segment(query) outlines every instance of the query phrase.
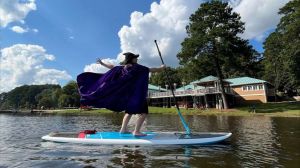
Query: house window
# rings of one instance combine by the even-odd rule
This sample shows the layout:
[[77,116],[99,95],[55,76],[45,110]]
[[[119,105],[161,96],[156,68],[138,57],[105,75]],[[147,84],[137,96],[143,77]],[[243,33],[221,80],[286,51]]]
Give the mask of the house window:
[[263,90],[263,85],[259,85],[259,90]]
[[258,90],[258,86],[257,85],[253,85],[253,90]]
[[247,91],[247,86],[243,86],[242,89],[243,91]]
[[252,90],[253,89],[252,86],[248,85],[250,86],[247,86],[248,91],[249,90]]

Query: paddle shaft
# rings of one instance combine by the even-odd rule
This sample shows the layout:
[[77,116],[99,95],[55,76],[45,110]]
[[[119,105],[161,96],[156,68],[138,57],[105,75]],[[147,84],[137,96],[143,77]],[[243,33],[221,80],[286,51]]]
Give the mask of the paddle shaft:
[[[187,134],[191,134],[190,130],[181,113],[177,102],[176,99],[174,92],[174,91],[172,88],[171,91],[173,96],[174,102],[175,100],[175,105],[177,109],[177,112],[185,129],[186,133]],[[164,64],[163,57],[162,59],[161,53],[156,40],[154,40],[155,43],[160,57],[162,64]],[[165,72],[167,79],[167,81],[171,89],[171,83],[170,78],[166,69],[165,68]]]

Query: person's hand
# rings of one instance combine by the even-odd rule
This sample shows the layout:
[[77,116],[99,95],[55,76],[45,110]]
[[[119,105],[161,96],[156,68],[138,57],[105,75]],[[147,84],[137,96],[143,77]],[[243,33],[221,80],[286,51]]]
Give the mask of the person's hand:
[[101,59],[99,58],[98,57],[96,62],[100,64],[101,65],[103,65],[103,63]]

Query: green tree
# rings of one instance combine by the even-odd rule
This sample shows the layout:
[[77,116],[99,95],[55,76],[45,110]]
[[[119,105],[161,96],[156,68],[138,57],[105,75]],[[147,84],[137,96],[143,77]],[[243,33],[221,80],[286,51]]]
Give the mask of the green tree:
[[43,106],[47,108],[57,108],[58,106],[58,100],[60,96],[62,93],[61,88],[48,88],[50,89],[45,89],[36,96],[36,98],[35,98],[38,103],[39,108],[40,107]]
[[55,107],[59,107],[59,100],[60,96],[64,93],[62,93],[62,89],[60,88],[56,88],[58,89],[54,89],[51,95],[51,98],[53,102],[54,106]]
[[63,96],[60,100],[60,103],[58,104],[65,106],[69,106],[69,105],[73,107],[79,107],[80,105],[80,96],[78,92],[78,86],[76,82],[74,81],[70,81],[69,83],[62,88],[62,92]]
[[8,94],[9,93],[4,92],[0,94],[0,109],[9,109],[9,105],[7,100]]
[[39,99],[38,103],[38,107],[43,107],[47,109],[54,107],[53,106],[53,102],[51,98],[49,97],[41,97],[43,98]]
[[282,47],[282,45],[279,39],[281,39],[280,34],[275,32],[274,32],[269,35],[269,36],[264,43],[264,47],[265,49],[264,54],[264,58],[263,62],[264,66],[264,74],[263,78],[273,84],[274,84],[276,92],[279,88],[283,89],[282,87],[284,84],[286,80],[285,81],[286,72],[281,70],[283,70],[283,66],[284,58],[281,57],[283,56],[279,54]]
[[184,40],[182,43],[182,48],[177,56],[181,64],[191,71],[194,79],[210,75],[216,75],[219,77],[224,108],[228,108],[223,82],[222,81],[224,77],[228,77],[249,75],[253,76],[255,73],[252,69],[257,66],[259,54],[250,46],[248,41],[242,39],[237,35],[243,33],[244,29],[244,23],[240,21],[240,17],[237,13],[233,12],[231,7],[226,3],[214,0],[210,2],[202,3],[200,7],[190,18],[190,24],[186,27],[188,36]]
[[[168,84],[166,73],[166,72],[158,72],[156,73],[152,73],[150,79],[149,83],[153,84],[154,85],[160,86],[164,88],[165,88],[165,85]],[[181,86],[181,82],[182,82],[179,76],[178,70],[174,68],[168,67],[167,66],[166,70],[168,74],[170,78],[170,82],[173,84],[176,83],[176,86],[177,88]],[[172,89],[175,86],[171,86]],[[170,86],[167,87],[170,89]]]
[[[190,62],[186,64],[183,66],[179,66],[177,69],[179,78],[183,81],[187,83],[189,83],[193,81],[197,80],[205,76],[210,75],[216,75],[215,72],[216,71],[213,71],[214,66],[212,64],[211,66],[199,63],[196,59],[196,61]],[[204,67],[207,66],[206,68]]]
[[60,96],[58,100],[58,104],[60,108],[71,106],[72,100],[71,96],[64,94],[60,95]]
[[300,24],[300,0],[294,0],[287,3],[284,7],[280,9],[279,14],[283,15],[276,29],[273,33],[269,35],[264,44],[265,51],[264,54],[264,60],[263,62],[265,70],[264,73],[264,78],[274,84],[276,90],[284,91],[292,91],[300,88]]
[[2,93],[1,100],[0,100],[2,109],[23,108],[29,109],[37,107],[38,103],[39,103],[39,99],[37,99],[37,96],[41,94],[44,90],[51,90],[50,93],[52,93],[52,91],[57,89],[61,89],[59,85],[22,85],[24,86],[17,87],[7,93]]

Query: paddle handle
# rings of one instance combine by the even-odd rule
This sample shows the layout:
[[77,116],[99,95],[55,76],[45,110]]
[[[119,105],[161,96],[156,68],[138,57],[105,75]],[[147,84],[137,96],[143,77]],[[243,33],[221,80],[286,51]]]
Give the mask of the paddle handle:
[[[177,102],[176,99],[174,92],[174,91],[172,88],[171,91],[173,96],[174,102],[175,100],[175,105],[177,109],[177,112],[185,129],[186,133],[187,134],[191,134],[191,132],[181,113]],[[154,40],[155,43],[160,57],[162,64],[164,64],[163,57],[162,59],[161,53],[156,40]],[[167,79],[167,81],[170,87],[171,87],[171,83],[170,78],[166,69],[165,68],[165,72]]]
[[156,40],[154,40],[155,43],[160,57],[162,64],[164,64],[163,57],[162,59],[161,53]]

